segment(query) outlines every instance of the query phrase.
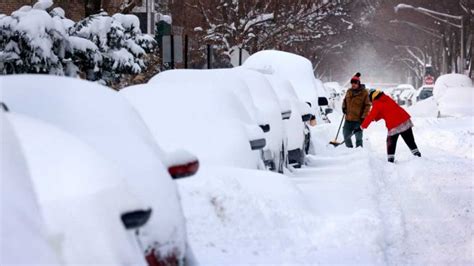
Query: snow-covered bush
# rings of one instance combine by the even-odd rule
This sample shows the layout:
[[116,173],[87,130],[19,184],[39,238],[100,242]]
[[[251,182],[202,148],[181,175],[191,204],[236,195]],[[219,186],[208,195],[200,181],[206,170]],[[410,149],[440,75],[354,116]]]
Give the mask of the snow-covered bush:
[[142,35],[139,26],[139,21],[137,17],[133,15],[116,14],[111,17],[104,12],[99,14],[90,16],[78,22],[71,30],[71,35],[86,39],[96,45],[102,56],[102,62],[99,69],[94,68],[93,75],[90,72],[89,79],[101,79],[107,83],[119,79],[121,75],[127,73],[132,74],[138,74],[145,68],[145,64],[142,58],[148,52],[152,51],[155,43],[153,38]]
[[14,12],[9,16],[4,15],[0,17],[0,73],[4,74],[21,73],[47,73],[61,75],[65,75],[65,68],[68,64],[64,64],[67,60],[66,49],[68,49],[68,35],[59,18],[50,16],[42,7],[50,7],[44,4],[40,5],[37,4],[33,7],[29,6],[25,6]]
[[125,74],[138,74],[145,69],[144,54],[154,51],[155,43],[154,38],[141,34],[138,17],[131,15],[117,14],[110,16],[105,12],[87,17],[76,23],[66,18],[64,10],[60,8],[55,8],[48,12],[53,4],[52,0],[40,0],[33,6],[23,6],[9,16],[0,14],[0,74],[30,73],[45,73],[58,75],[75,76],[80,75],[90,80],[99,80],[103,83],[109,84],[117,81]]

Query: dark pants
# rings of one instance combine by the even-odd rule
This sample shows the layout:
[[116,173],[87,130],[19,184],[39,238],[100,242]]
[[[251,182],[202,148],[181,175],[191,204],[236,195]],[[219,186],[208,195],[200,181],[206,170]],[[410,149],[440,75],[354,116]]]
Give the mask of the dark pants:
[[[353,139],[349,138],[355,129],[360,128],[361,123],[357,121],[348,121],[346,120],[343,127],[343,133],[346,147],[353,148],[352,140]],[[362,147],[363,145],[363,141],[362,139],[363,135],[362,131],[360,131],[355,134],[356,142],[356,147]]]
[[390,162],[394,162],[397,142],[399,136],[400,134],[407,145],[410,149],[413,155],[421,157],[421,153],[419,151],[415,142],[414,136],[413,133],[412,128],[410,128],[401,133],[391,136],[387,136],[387,149],[388,161]]

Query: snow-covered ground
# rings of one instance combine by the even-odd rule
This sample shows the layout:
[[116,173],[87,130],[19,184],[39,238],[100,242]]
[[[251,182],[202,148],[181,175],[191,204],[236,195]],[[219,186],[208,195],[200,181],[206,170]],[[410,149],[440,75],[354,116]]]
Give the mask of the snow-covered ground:
[[[385,144],[386,130],[382,122],[371,126],[364,134],[365,148],[349,150],[342,146],[335,148],[327,144],[333,138],[338,126],[336,122],[316,127],[314,132],[317,155],[308,158],[309,166],[287,176],[249,170],[205,169],[197,176],[178,182],[183,205],[188,224],[189,241],[198,261],[203,265],[223,265],[342,264],[377,264],[381,265],[432,264],[474,264],[473,201],[473,151],[474,121],[472,117],[450,118],[414,117],[414,134],[423,158],[416,158],[412,156],[402,139],[399,140],[395,164],[386,163]],[[331,120],[337,122],[339,117],[334,115]]]

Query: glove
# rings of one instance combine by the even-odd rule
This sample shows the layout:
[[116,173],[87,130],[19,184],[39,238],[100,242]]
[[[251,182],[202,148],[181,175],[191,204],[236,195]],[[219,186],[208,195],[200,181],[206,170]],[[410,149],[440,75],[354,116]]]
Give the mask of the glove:
[[355,129],[354,128],[353,133],[357,133],[362,131],[363,129],[360,127],[359,127]]
[[346,108],[342,108],[342,111],[345,116],[346,113]]

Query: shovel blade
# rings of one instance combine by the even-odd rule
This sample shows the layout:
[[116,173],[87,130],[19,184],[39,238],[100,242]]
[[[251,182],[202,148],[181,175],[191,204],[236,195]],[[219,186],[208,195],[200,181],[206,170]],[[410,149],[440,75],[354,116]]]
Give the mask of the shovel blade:
[[335,140],[331,141],[328,143],[332,145],[335,147],[339,146],[340,144],[341,146],[341,143]]

